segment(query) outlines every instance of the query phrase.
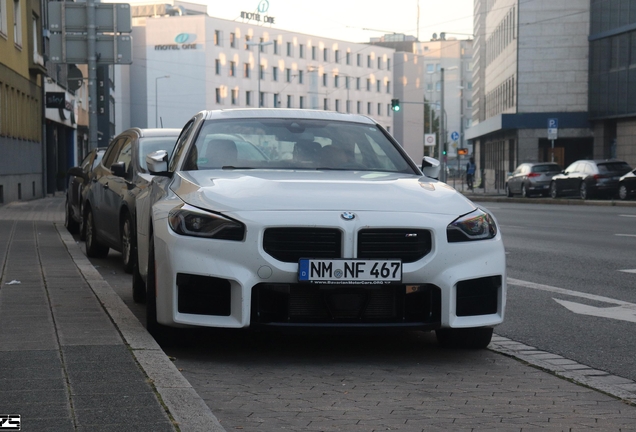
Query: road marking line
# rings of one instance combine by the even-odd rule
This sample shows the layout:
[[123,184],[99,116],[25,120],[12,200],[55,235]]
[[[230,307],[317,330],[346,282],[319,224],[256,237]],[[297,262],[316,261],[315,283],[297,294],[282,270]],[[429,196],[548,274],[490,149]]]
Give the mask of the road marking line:
[[554,298],[552,299],[572,312],[577,314],[607,318],[632,322],[636,322],[636,304],[616,306],[607,308],[592,306]]
[[628,214],[621,214],[618,216],[623,217],[631,217],[636,218],[636,215]]
[[636,234],[615,234],[615,236],[624,237],[636,237]]
[[636,274],[636,269],[624,269],[622,270],[617,270],[619,271],[627,273],[632,273]]
[[592,300],[614,304],[621,306],[636,307],[636,304],[610,298],[602,296],[580,292],[536,283],[511,278],[507,278],[507,283],[512,285],[525,287],[528,288],[556,293],[570,296],[584,298]]

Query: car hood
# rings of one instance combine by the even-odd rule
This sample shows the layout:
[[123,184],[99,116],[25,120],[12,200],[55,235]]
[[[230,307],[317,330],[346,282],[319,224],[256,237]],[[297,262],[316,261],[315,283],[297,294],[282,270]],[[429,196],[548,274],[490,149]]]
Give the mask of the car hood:
[[430,178],[397,173],[337,171],[314,171],[236,170],[232,171],[214,170],[180,172],[175,176],[170,188],[186,203],[196,207],[222,212],[247,211],[331,211],[372,211],[415,212],[457,215],[469,213],[476,208],[472,202],[446,184]]

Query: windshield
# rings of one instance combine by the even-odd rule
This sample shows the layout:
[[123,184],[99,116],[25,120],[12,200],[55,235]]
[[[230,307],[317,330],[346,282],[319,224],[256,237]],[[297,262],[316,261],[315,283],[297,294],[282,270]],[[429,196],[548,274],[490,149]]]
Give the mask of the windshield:
[[415,173],[411,166],[394,145],[376,126],[339,121],[279,119],[240,119],[236,120],[212,120],[206,121],[199,132],[194,144],[189,150],[183,168],[185,170],[220,169],[299,169],[322,170],[355,170]]
[[545,165],[537,165],[533,166],[531,171],[534,172],[538,173],[555,172],[560,172],[561,170],[560,166],[556,164],[547,164]]

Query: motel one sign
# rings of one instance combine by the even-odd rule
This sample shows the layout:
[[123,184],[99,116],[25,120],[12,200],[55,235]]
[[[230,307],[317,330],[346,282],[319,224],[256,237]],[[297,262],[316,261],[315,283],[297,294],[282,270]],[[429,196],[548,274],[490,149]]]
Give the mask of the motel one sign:
[[267,12],[269,8],[269,4],[268,0],[261,0],[259,4],[257,9],[259,13],[241,11],[240,15],[242,19],[252,20],[256,21],[261,22],[261,21],[267,24],[275,24],[275,18],[271,16],[266,15],[260,16]]

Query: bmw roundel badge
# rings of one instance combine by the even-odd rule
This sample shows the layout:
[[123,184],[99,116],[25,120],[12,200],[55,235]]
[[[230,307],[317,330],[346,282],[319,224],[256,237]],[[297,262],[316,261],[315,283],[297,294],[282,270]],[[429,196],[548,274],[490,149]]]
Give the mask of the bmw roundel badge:
[[355,219],[355,214],[351,212],[343,212],[341,215],[342,218],[346,220],[351,220]]

